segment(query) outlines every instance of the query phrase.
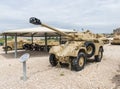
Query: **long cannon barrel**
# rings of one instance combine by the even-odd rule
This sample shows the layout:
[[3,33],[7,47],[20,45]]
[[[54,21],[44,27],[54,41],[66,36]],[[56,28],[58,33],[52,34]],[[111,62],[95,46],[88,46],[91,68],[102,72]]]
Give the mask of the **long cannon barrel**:
[[35,25],[40,25],[44,27],[48,28],[54,31],[59,33],[59,34],[67,36],[73,38],[73,36],[71,35],[69,35],[64,32],[57,30],[57,29],[47,25],[42,23],[40,20],[34,17],[31,17],[29,21],[31,23]]

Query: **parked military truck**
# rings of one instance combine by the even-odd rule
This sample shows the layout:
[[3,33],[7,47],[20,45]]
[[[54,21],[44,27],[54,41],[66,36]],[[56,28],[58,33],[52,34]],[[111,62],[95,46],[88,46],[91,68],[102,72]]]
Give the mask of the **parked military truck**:
[[120,35],[115,35],[115,36],[111,42],[112,45],[120,45]]
[[101,40],[102,40],[104,44],[109,44],[110,42],[110,40],[102,34],[96,34],[96,37]]
[[57,32],[57,34],[63,35],[68,37],[68,41],[64,44],[56,46],[54,46],[50,49],[49,54],[50,52],[49,61],[52,66],[55,66],[59,64],[61,65],[61,64],[65,63],[69,64],[69,66],[72,70],[79,71],[83,69],[86,63],[87,59],[94,56],[96,62],[100,62],[103,56],[103,42],[102,42],[95,38],[87,37],[86,36],[86,35],[81,34],[77,32],[78,33],[75,33],[67,34],[56,29],[45,24],[41,23],[42,22],[38,19],[34,17],[31,17],[30,19],[30,23],[37,25],[41,25],[42,26],[50,29],[56,32]]
[[[14,49],[15,41],[13,40],[7,42],[7,46],[6,48],[4,43],[3,49],[5,50],[5,48],[8,52],[9,51]],[[22,38],[18,38],[17,41],[17,49],[23,49],[23,45],[27,43],[29,43],[29,41],[21,39]]]

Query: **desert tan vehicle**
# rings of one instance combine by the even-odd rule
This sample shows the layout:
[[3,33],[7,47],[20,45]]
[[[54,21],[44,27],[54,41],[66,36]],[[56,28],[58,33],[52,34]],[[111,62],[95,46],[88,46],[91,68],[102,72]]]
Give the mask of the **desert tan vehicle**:
[[120,45],[120,35],[115,35],[115,36],[111,42],[112,45]]
[[[13,50],[14,49],[15,41],[13,40],[7,42],[7,47],[5,47],[5,43],[3,47],[4,50],[7,49],[7,51]],[[17,39],[17,49],[23,49],[23,45],[29,42],[26,40],[21,39]]]
[[55,45],[59,45],[59,42],[54,40],[48,40],[48,45],[55,46]]
[[[45,41],[41,40],[43,41],[37,40],[39,41],[34,42],[34,49],[37,51],[43,51],[45,48]],[[49,50],[52,46],[59,45],[59,42],[54,40],[49,40],[48,39],[47,44],[48,42],[47,47],[48,52]]]
[[34,50],[39,51],[43,51],[44,49],[43,45],[46,43],[42,40],[35,40],[34,43]]
[[96,37],[101,40],[102,40],[104,44],[109,44],[110,42],[108,38],[107,38],[102,34],[96,34]]
[[[77,32],[77,36],[78,35],[82,37],[84,37],[84,39],[93,38],[91,39],[96,38],[96,34],[94,34],[89,30],[87,30],[83,32]],[[70,38],[67,36],[62,36],[61,40],[62,38],[62,44],[66,43],[68,41],[66,40]],[[69,33],[72,34],[74,33]]]
[[[42,40],[38,39],[40,40],[36,39],[32,42],[34,43],[27,43],[23,45],[23,49],[28,50],[33,50],[40,51],[44,51],[45,47],[45,42],[46,41]],[[48,40],[47,44],[48,42],[47,46],[48,52],[49,50],[52,46],[59,45],[59,42],[54,40]]]
[[54,66],[58,65],[59,63],[60,65],[65,63],[69,64],[69,68],[73,69],[71,70],[79,71],[83,69],[86,63],[87,59],[93,57],[94,55],[96,63],[97,62],[100,62],[103,56],[103,42],[102,42],[95,38],[89,37],[85,37],[88,35],[84,35],[80,33],[77,33],[67,34],[58,30],[54,28],[49,26],[42,23],[41,22],[40,20],[34,17],[31,17],[30,19],[30,23],[37,25],[41,25],[42,26],[50,29],[57,32],[59,34],[64,35],[68,37],[68,41],[64,44],[56,46],[53,46],[50,50],[49,52],[50,54],[49,60],[51,65]]

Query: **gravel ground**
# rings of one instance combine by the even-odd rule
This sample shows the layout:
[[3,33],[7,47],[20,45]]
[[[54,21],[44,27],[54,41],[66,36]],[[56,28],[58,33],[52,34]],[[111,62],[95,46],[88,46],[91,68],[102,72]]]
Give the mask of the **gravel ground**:
[[34,52],[28,51],[31,55],[30,59],[27,62],[27,77],[28,77],[27,81],[24,81],[21,79],[22,75],[22,65],[18,60],[19,58],[25,51],[20,51],[18,57],[18,58],[14,58],[14,52],[8,52],[7,56],[1,49],[0,54],[0,89],[120,89],[120,46],[106,45],[104,47],[104,56],[102,61],[98,63],[88,61],[85,67],[82,71],[77,72],[69,70],[68,68],[52,67],[51,66],[49,63],[49,54],[45,53],[38,52]]

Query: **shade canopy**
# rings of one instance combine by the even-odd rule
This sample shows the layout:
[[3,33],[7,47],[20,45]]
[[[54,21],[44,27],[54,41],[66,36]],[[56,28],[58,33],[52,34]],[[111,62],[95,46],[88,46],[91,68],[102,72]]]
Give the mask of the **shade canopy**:
[[[43,27],[35,27],[37,28],[33,28],[21,29],[12,30],[4,31],[2,34],[2,35],[7,34],[9,36],[14,36],[17,32],[17,36],[23,36],[28,37],[32,36],[37,37],[44,37],[46,33],[48,37],[49,36],[53,36],[62,35],[57,32],[53,31],[50,29]],[[64,29],[56,28],[57,30],[68,33],[75,32],[74,30]]]

